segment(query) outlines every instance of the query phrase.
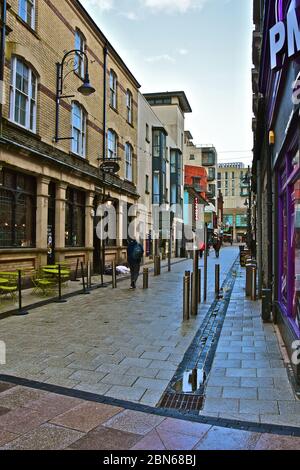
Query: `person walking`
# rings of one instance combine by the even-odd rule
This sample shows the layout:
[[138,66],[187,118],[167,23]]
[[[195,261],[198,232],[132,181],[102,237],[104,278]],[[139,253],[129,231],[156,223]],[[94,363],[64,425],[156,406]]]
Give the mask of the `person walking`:
[[129,242],[127,249],[127,257],[131,275],[131,289],[136,289],[136,284],[139,276],[142,258],[143,258],[144,250],[141,244],[136,241],[131,239]]
[[221,241],[217,236],[214,240],[213,245],[213,247],[215,251],[216,258],[219,258],[219,255],[221,247]]

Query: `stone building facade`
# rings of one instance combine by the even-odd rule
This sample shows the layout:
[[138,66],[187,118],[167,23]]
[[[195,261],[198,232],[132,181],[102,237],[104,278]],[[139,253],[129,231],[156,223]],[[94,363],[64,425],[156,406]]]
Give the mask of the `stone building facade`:
[[[36,2],[10,0],[7,13],[4,76],[4,103],[2,107],[0,145],[0,269],[7,269],[11,266],[32,267],[36,268],[49,262],[65,260],[74,265],[77,260],[93,262],[95,270],[99,269],[100,257],[100,248],[95,229],[97,222],[95,215],[98,204],[104,200],[104,189],[117,211],[117,231],[115,239],[108,242],[106,247],[107,259],[125,260],[126,246],[127,207],[137,202],[137,148],[138,94],[139,84],[116,51],[77,0],[43,0]],[[63,95],[67,97],[60,99],[58,137],[63,140],[55,141],[56,109],[57,63],[61,63],[65,53]],[[97,90],[90,96],[84,96],[77,89],[84,84],[86,62],[83,54],[67,52],[77,50],[85,53],[88,60],[90,84]],[[104,174],[100,167],[104,159],[117,159],[121,170],[116,174]]]

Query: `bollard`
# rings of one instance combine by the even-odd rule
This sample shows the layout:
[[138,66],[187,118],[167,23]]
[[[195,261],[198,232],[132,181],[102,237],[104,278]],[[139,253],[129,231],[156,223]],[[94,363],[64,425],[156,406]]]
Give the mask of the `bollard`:
[[202,273],[200,268],[198,271],[198,303],[201,304],[202,294],[201,289],[202,291],[202,281],[201,277],[202,279]]
[[59,303],[66,303],[67,301],[66,299],[62,299],[62,292],[61,275],[61,264],[59,264],[58,267],[58,298],[56,302]]
[[112,261],[112,288],[115,289],[117,288],[117,282],[116,265],[116,261]]
[[215,266],[215,295],[216,299],[218,299],[220,294],[220,265],[218,264],[216,265]]
[[257,299],[257,269],[254,265],[251,269],[251,278],[252,282],[251,289],[251,299],[252,301],[256,301]]
[[154,276],[158,276],[157,260],[157,256],[155,254],[154,259]]
[[191,312],[194,317],[198,314],[198,276],[199,270],[198,266],[199,264],[199,253],[196,249],[194,252],[193,264],[194,266],[192,280],[192,295],[191,300],[192,298]]
[[28,311],[24,310],[22,307],[22,271],[20,270],[18,270],[18,285],[19,303],[19,308],[17,314],[18,315],[28,315]]
[[161,261],[160,256],[155,256],[154,261],[154,274],[155,276],[159,276],[161,273]]
[[190,272],[189,274],[184,276],[183,281],[183,321],[187,321],[189,320],[190,306]]
[[148,268],[144,268],[143,271],[143,288],[144,290],[149,288],[149,270]]
[[89,293],[86,287],[85,278],[83,262],[81,262],[81,272],[83,288],[83,293],[84,295],[88,295]]
[[205,234],[204,241],[205,245],[204,258],[204,302],[206,302],[207,298],[207,283],[208,265],[208,252],[207,248],[208,240],[208,226],[206,222],[205,227]]
[[158,265],[158,275],[161,275],[161,258],[160,256],[156,257],[159,259],[157,261]]
[[79,258],[77,258],[76,268],[75,272],[75,276],[74,281],[78,281],[79,280],[78,277],[79,261]]
[[169,249],[168,256],[168,272],[171,272],[171,252]]
[[92,274],[91,263],[89,260],[88,265],[88,288],[90,289],[92,286]]

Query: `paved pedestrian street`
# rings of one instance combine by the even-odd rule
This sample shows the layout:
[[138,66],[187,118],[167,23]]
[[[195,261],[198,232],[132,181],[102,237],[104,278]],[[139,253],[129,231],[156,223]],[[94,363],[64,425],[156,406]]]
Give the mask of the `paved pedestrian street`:
[[0,401],[3,405],[0,409],[0,450],[7,450],[112,450],[177,450],[292,450],[300,447],[300,437],[255,432],[231,429],[211,424],[166,417],[161,414],[152,414],[90,401],[19,386],[13,384],[0,382]]
[[[160,277],[150,276],[149,290],[143,290],[141,278],[136,291],[130,291],[128,279],[120,282],[117,289],[109,287],[71,298],[64,304],[51,304],[32,310],[28,316],[12,316],[0,320],[0,340],[6,342],[7,354],[6,365],[0,366],[0,379],[7,383],[0,386],[0,444],[7,448],[43,448],[48,445],[77,448],[105,447],[107,437],[119,448],[147,448],[155,443],[157,449],[218,448],[219,439],[230,448],[268,448],[290,446],[285,436],[275,443],[274,438],[236,429],[232,434],[208,420],[229,420],[229,426],[235,428],[232,419],[236,422],[300,427],[300,404],[288,379],[287,369],[274,325],[261,323],[260,302],[252,302],[245,298],[245,269],[233,267],[234,286],[212,366],[206,382],[204,405],[198,416],[198,420],[208,419],[207,423],[194,423],[185,434],[185,441],[181,445],[182,422],[173,434],[171,417],[151,417],[151,406],[156,408],[215,299],[214,287],[215,263],[221,264],[221,283],[233,266],[239,251],[236,246],[223,248],[219,259],[211,252],[208,262],[208,301],[201,304],[198,316],[182,323],[182,281],[185,270],[192,270],[192,260],[184,260],[173,264],[171,274],[164,268]],[[138,418],[140,411],[131,409],[134,404],[138,407],[147,405],[148,417]],[[86,392],[92,397],[107,400],[106,404],[86,403]],[[66,395],[69,388],[71,396],[59,398],[61,391]],[[31,380],[23,388],[21,379]],[[121,402],[113,409],[114,400]],[[15,386],[7,386],[10,378]],[[296,437],[292,445],[300,443]],[[199,264],[203,272],[203,259]],[[55,391],[56,399],[50,396]]]
[[[93,291],[90,295],[74,297],[64,304],[51,304],[34,310],[26,317],[10,317],[0,321],[0,339],[6,343],[7,351],[7,364],[0,367],[0,374],[11,375],[108,396],[155,406],[175,372],[209,308],[214,295],[214,269],[215,257],[211,254],[209,274],[209,301],[201,307],[201,314],[187,323],[182,324],[182,280],[184,271],[192,268],[192,260],[174,264],[170,274],[165,269],[161,276],[156,278],[151,276],[149,290],[143,292],[141,277],[137,291],[129,291],[129,281],[123,281],[115,291],[110,287]],[[237,248],[229,248],[223,251],[220,261],[222,268],[221,278],[224,279],[238,253]]]

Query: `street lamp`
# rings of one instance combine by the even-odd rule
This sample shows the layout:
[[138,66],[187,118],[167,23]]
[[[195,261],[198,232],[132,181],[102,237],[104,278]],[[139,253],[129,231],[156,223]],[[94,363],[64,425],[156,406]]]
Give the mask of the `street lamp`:
[[85,69],[83,82],[77,91],[84,96],[89,96],[96,92],[95,88],[91,85],[89,77],[88,64],[88,58],[86,52],[79,50],[75,49],[66,53],[63,58],[61,63],[56,64],[57,69],[56,92],[56,113],[55,132],[55,136],[54,140],[56,143],[62,140],[72,140],[74,137],[59,137],[59,118],[60,100],[68,98],[74,98],[75,95],[63,95],[63,87],[65,78],[72,72],[76,72],[78,67],[74,67],[72,71],[67,73],[66,76],[63,75],[64,71],[64,66],[67,58],[71,55],[79,54],[85,61]]

